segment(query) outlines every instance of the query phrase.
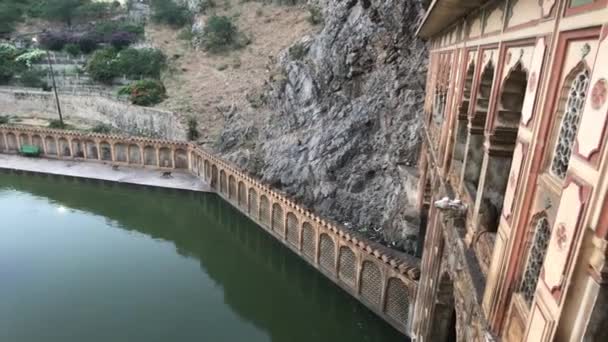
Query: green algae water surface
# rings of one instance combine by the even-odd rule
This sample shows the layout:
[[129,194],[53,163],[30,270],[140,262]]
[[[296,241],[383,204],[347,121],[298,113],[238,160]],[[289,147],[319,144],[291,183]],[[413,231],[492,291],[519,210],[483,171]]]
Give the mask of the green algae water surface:
[[307,265],[229,205],[213,194],[196,194],[69,179],[51,176],[19,175],[0,172],[0,342],[36,342],[40,341],[83,342],[195,341],[218,342],[259,341],[288,342],[362,341],[379,342],[406,341],[403,336]]

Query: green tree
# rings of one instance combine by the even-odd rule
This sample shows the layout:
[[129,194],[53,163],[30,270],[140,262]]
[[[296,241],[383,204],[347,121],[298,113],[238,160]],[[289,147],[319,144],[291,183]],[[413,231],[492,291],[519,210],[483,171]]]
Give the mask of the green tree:
[[42,15],[46,19],[59,21],[63,22],[69,26],[71,26],[74,18],[80,14],[80,7],[89,4],[91,0],[47,0],[46,4],[44,7]]
[[0,0],[0,34],[4,34],[12,32],[14,30],[16,23],[20,21],[22,17],[22,10],[15,1]]
[[178,4],[172,0],[152,0],[151,4],[153,9],[153,14],[152,19],[157,22],[167,24],[174,27],[181,27],[192,22],[193,16],[192,14],[186,6]]
[[236,43],[238,31],[237,28],[229,17],[212,15],[209,19],[206,24],[204,36],[204,44],[205,48],[213,52],[217,52],[225,50]]
[[117,55],[115,50],[111,48],[106,48],[108,49],[97,50],[92,56],[87,64],[86,69],[93,80],[104,83],[111,83],[115,77],[121,76],[118,68],[116,59]]

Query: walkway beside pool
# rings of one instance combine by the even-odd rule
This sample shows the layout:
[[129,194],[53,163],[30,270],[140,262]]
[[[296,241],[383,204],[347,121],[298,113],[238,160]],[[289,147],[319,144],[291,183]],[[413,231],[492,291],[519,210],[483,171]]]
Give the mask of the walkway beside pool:
[[16,155],[12,155],[0,154],[0,169],[16,170],[23,171],[101,180],[111,181],[123,183],[177,189],[205,192],[211,192],[211,188],[201,180],[186,171],[172,170],[170,177],[163,177],[163,171],[150,169],[129,167],[121,165],[114,169],[111,163],[103,163],[69,160],[61,160],[38,158],[29,158]]

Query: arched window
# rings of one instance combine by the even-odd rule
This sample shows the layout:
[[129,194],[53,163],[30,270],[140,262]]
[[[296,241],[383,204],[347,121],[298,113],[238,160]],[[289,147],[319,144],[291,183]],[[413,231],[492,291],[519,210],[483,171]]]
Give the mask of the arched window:
[[483,159],[484,149],[483,145],[485,140],[484,133],[484,129],[486,122],[491,92],[493,82],[494,78],[495,68],[491,60],[484,68],[481,76],[475,101],[475,109],[473,118],[469,130],[467,156],[465,157],[466,163],[464,173],[464,184],[472,198],[475,198],[477,191]]
[[470,102],[471,92],[475,69],[475,64],[471,63],[467,70],[463,91],[463,97],[458,109],[458,116],[457,127],[455,131],[456,136],[455,141],[455,145],[453,154],[453,158],[456,163],[455,164],[456,170],[459,170],[462,165],[464,158],[467,137],[468,115],[468,110]]
[[568,89],[566,102],[562,112],[563,114],[558,135],[556,139],[551,166],[551,172],[560,178],[564,180],[568,168],[572,150],[580,122],[580,118],[584,107],[585,100],[589,85],[590,79],[589,70],[585,67],[574,76]]
[[546,217],[541,217],[536,222],[534,229],[534,235],[527,260],[525,269],[520,287],[520,291],[528,304],[531,305],[539,278],[541,269],[544,261],[551,233],[549,223]]

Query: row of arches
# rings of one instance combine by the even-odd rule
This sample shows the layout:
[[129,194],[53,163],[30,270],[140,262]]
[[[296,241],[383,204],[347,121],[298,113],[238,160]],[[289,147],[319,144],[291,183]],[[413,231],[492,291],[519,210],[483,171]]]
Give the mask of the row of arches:
[[133,143],[109,140],[88,138],[79,138],[39,134],[30,134],[8,131],[10,132],[0,132],[0,152],[17,153],[25,145],[33,145],[38,147],[44,156],[54,158],[72,158],[130,164],[142,166],[149,166],[163,168],[187,169],[189,161],[186,149],[169,146],[145,145]]
[[264,190],[252,184],[238,175],[208,159],[195,153],[192,157],[194,161],[193,171],[202,177],[225,198],[310,263],[317,267],[324,273],[347,289],[402,330],[408,325],[410,305],[414,300],[410,297],[416,292],[409,289],[405,282],[392,274],[390,268],[385,264],[366,257],[356,248],[345,244],[331,231],[322,231],[314,224],[266,194]]

